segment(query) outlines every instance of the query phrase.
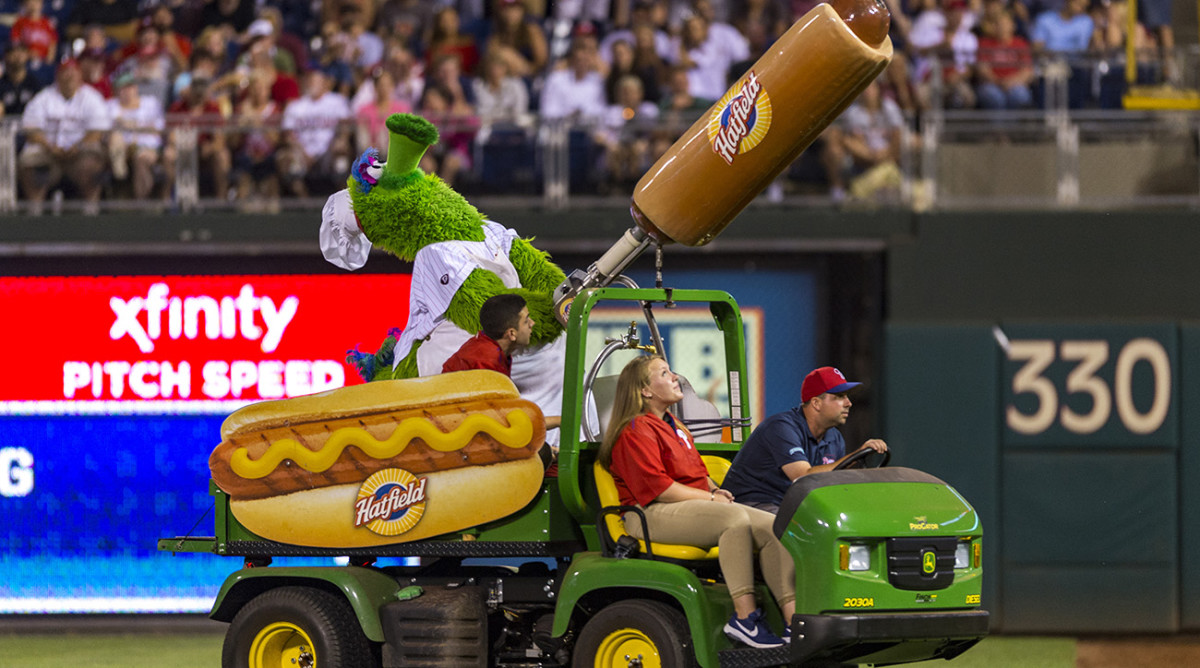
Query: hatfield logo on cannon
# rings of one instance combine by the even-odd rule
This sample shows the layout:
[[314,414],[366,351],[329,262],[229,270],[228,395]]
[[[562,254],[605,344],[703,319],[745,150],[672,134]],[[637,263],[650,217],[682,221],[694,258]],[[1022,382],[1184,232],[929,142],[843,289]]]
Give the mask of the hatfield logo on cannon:
[[386,536],[396,536],[411,530],[420,520],[425,510],[427,477],[417,477],[405,469],[384,469],[370,475],[360,488],[355,505],[355,527],[365,526],[375,533]]
[[730,89],[714,108],[707,129],[707,134],[713,150],[728,164],[733,164],[735,157],[752,149],[764,139],[770,127],[772,114],[770,99],[756,73],[752,69],[741,84]]

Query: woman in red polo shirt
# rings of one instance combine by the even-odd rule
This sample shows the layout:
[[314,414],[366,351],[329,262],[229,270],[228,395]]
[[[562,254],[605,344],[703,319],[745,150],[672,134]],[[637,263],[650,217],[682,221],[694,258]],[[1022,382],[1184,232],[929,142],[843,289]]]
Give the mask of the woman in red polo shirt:
[[[623,370],[618,380],[612,416],[597,457],[603,466],[612,473],[622,504],[642,506],[652,538],[668,543],[720,548],[718,560],[736,610],[723,630],[731,638],[757,648],[781,646],[785,641],[768,629],[754,598],[754,556],[757,551],[763,575],[788,622],[794,611],[794,564],[773,533],[773,514],[733,502],[732,495],[712,481],[687,429],[667,409],[683,398],[678,378],[660,355],[636,357]],[[626,516],[626,530],[641,539],[641,525],[632,514]]]

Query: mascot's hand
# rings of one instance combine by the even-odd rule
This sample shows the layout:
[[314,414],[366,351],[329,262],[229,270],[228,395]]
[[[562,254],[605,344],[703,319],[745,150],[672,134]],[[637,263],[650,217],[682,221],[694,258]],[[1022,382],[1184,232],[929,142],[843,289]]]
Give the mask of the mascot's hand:
[[419,375],[417,371],[416,352],[423,341],[417,341],[412,347],[408,356],[393,368],[394,348],[402,331],[400,328],[391,328],[376,353],[361,352],[356,348],[347,351],[346,363],[356,368],[360,376],[367,382],[396,379],[413,378]]
[[563,327],[554,316],[553,301],[550,294],[522,289],[517,289],[512,291],[525,299],[531,316],[535,322],[531,338],[531,344],[537,345],[547,343],[558,337],[563,332]]

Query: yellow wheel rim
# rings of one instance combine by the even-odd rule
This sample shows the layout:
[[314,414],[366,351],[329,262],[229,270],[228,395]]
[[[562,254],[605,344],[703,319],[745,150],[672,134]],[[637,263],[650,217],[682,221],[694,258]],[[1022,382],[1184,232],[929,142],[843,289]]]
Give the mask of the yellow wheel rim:
[[627,628],[615,630],[604,638],[598,647],[595,668],[628,668],[632,667],[651,668],[662,668],[658,651],[655,645],[646,634],[636,629]]
[[260,630],[251,644],[249,660],[249,668],[310,668],[316,665],[316,657],[312,642],[307,633],[299,627],[290,623],[278,622],[269,625]]

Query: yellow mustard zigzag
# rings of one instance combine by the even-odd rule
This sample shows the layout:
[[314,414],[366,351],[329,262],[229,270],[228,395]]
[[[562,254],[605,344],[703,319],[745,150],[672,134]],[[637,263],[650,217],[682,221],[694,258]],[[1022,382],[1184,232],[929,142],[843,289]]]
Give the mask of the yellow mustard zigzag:
[[506,447],[521,448],[529,444],[533,433],[532,421],[524,411],[513,410],[505,416],[511,426],[505,427],[495,419],[482,414],[472,414],[452,432],[444,433],[425,418],[417,417],[404,419],[387,440],[379,441],[361,427],[347,427],[336,430],[321,450],[314,452],[293,439],[283,439],[273,442],[259,459],[251,460],[245,447],[237,448],[231,457],[230,466],[234,473],[246,479],[258,479],[268,475],[285,460],[291,460],[307,471],[320,473],[331,467],[347,446],[354,445],[370,456],[379,459],[389,459],[401,453],[413,439],[420,438],[433,449],[443,453],[462,449],[479,432],[486,433]]

